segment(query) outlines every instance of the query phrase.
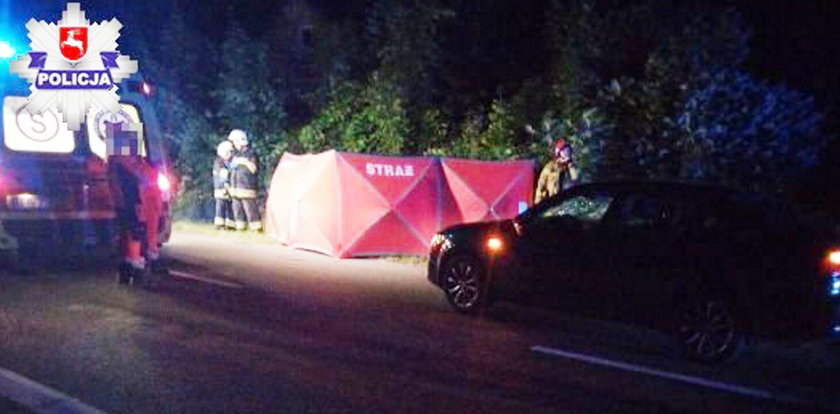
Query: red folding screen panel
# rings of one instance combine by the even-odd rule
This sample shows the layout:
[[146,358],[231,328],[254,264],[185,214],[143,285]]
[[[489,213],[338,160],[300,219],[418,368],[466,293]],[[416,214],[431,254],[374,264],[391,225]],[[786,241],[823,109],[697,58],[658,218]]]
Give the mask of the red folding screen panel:
[[297,155],[287,153],[283,155],[272,178],[266,209],[266,224],[268,233],[289,246],[316,251],[338,257],[371,256],[393,254],[426,255],[431,235],[442,228],[459,223],[512,217],[529,205],[533,197],[534,164],[530,161],[491,162],[427,157],[390,157],[329,151],[319,154]]

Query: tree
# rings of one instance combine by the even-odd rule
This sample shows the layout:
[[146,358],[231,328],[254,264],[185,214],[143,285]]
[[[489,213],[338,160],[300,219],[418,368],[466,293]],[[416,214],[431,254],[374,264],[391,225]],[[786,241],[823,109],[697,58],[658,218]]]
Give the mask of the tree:
[[[561,138],[571,142],[585,179],[640,178],[689,179],[722,182],[749,187],[786,188],[810,167],[825,140],[816,107],[807,95],[758,80],[743,70],[749,54],[750,30],[737,13],[701,1],[669,2],[646,0],[630,4],[622,0],[481,1],[459,0],[311,0],[301,9],[302,0],[293,2],[275,19],[249,19],[244,13],[268,10],[260,5],[236,11],[250,23],[247,32],[230,17],[224,34],[199,32],[228,5],[215,1],[198,8],[179,4],[157,11],[154,32],[141,48],[144,71],[157,85],[156,104],[165,135],[179,151],[178,165],[191,203],[210,198],[206,172],[215,146],[233,127],[247,130],[268,174],[283,150],[315,152],[331,149],[401,155],[423,154],[498,159],[529,157],[546,160],[550,141]],[[288,63],[302,63],[291,76]],[[194,69],[218,66],[220,72]]]
[[353,82],[344,82],[332,93],[330,102],[316,119],[300,131],[299,140],[304,150],[314,152],[328,149],[396,155],[401,154],[405,142],[408,137],[409,129],[404,102],[396,86],[391,82],[381,78],[375,71],[363,86]]
[[250,37],[236,21],[230,19],[224,41],[221,46],[221,69],[217,83],[219,87],[212,94],[217,104],[217,110],[214,116],[217,125],[216,130],[219,136],[224,136],[232,129],[236,128],[245,130],[262,166],[262,181],[266,183],[282,152],[286,134],[286,117],[284,109],[284,97],[270,71],[268,61],[268,47],[262,39]]
[[214,133],[210,111],[206,109],[211,104],[207,85],[215,80],[210,71],[195,71],[196,66],[213,66],[212,57],[216,53],[208,53],[206,57],[193,51],[198,50],[212,51],[212,46],[184,17],[185,11],[180,3],[174,3],[168,13],[162,12],[168,19],[163,19],[162,27],[154,42],[146,41],[140,36],[134,40],[138,48],[144,79],[152,81],[154,92],[151,101],[155,108],[164,140],[168,145],[176,168],[182,181],[177,213],[193,218],[204,218],[212,215],[208,201],[212,199],[212,187],[209,183],[208,169],[215,151],[215,144],[219,139]]
[[817,163],[819,153],[827,142],[827,137],[819,130],[822,118],[815,109],[813,99],[802,93],[787,88],[758,81],[744,72],[729,70],[721,70],[703,81],[701,86],[692,92],[678,118],[680,131],[690,145],[686,150],[681,169],[682,177],[718,182],[724,182],[748,188],[773,191],[783,190]]
[[372,54],[378,58],[377,76],[385,82],[395,86],[401,97],[408,120],[408,126],[412,139],[404,141],[404,150],[408,153],[419,154],[429,147],[428,137],[415,133],[425,129],[422,125],[426,111],[431,110],[435,102],[441,99],[440,79],[441,57],[439,29],[442,22],[453,16],[452,12],[444,7],[436,0],[429,1],[417,0],[376,0],[372,4],[366,26],[368,46]]
[[408,138],[409,127],[405,104],[397,87],[393,82],[380,78],[376,71],[369,80],[357,102],[358,110],[351,117],[344,130],[343,143],[343,149],[355,152],[370,152],[388,155],[400,155]]
[[[557,2],[553,6],[549,21],[556,58],[551,77],[555,95],[552,104],[558,125],[564,125],[556,134],[573,142],[579,156],[591,156],[585,163],[591,176],[598,178],[623,178],[700,179],[754,188],[779,189],[814,163],[818,152],[826,140],[819,130],[820,119],[811,100],[803,94],[756,81],[740,69],[749,54],[750,31],[735,12],[688,6],[674,8],[656,7],[651,1],[630,7],[611,1]],[[591,108],[609,127],[595,134],[580,133]]]

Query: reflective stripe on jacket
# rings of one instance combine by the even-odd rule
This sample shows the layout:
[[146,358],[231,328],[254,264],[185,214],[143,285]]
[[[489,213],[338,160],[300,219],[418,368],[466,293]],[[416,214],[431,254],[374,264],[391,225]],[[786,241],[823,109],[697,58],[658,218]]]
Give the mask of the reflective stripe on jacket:
[[259,168],[259,164],[255,152],[247,147],[242,150],[237,152],[231,162],[231,168],[232,172],[231,179],[231,188],[230,193],[232,197],[241,198],[256,198],[257,194],[257,185]]
[[230,186],[231,173],[225,161],[220,157],[216,157],[213,164],[213,168],[212,172],[213,176],[214,198],[219,199],[229,199],[230,197],[228,190]]

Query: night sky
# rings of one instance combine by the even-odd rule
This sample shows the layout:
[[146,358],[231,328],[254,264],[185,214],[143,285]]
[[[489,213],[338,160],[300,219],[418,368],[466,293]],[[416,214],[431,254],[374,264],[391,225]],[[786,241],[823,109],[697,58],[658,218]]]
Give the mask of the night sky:
[[755,31],[750,65],[750,69],[760,77],[784,82],[795,88],[810,91],[824,104],[838,105],[840,90],[840,16],[840,1],[831,0],[775,1],[770,0],[758,1],[731,1],[751,24]]

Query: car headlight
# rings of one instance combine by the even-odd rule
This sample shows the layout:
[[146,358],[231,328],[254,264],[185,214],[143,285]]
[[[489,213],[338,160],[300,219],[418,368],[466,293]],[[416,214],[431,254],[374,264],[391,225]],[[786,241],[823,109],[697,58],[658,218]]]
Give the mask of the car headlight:
[[504,243],[501,237],[493,235],[487,238],[485,242],[486,249],[492,254],[496,254],[502,252],[504,248]]

